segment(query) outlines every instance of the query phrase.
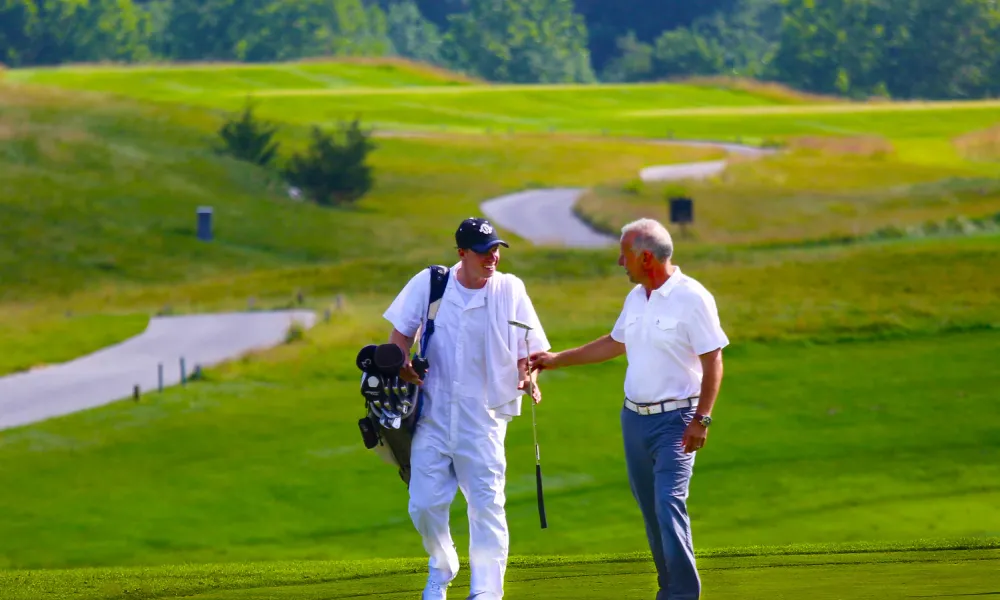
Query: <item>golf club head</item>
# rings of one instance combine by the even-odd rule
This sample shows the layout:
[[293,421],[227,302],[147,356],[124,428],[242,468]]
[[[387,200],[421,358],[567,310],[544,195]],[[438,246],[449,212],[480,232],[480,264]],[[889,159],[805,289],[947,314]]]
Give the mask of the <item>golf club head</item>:
[[527,331],[532,331],[533,327],[530,325],[520,321],[516,320],[509,320],[508,323],[513,326],[523,329]]

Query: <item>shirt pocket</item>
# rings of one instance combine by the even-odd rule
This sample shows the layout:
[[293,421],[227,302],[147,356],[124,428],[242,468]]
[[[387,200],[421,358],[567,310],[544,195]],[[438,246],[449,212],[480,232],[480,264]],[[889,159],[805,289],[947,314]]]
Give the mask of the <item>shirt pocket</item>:
[[639,324],[641,320],[641,315],[631,315],[626,317],[624,329],[626,344],[637,340],[636,336],[637,336],[639,329]]
[[676,348],[683,343],[682,333],[680,330],[680,323],[677,318],[660,316],[654,319],[653,325],[651,333],[654,341],[658,346],[666,348],[670,347]]

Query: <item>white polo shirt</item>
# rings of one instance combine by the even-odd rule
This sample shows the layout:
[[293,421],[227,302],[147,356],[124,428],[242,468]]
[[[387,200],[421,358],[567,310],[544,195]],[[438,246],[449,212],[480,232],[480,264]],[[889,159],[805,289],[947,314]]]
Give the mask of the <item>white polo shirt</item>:
[[696,396],[700,394],[703,372],[699,356],[728,345],[729,341],[721,326],[714,297],[697,281],[681,273],[676,266],[675,271],[661,287],[652,291],[648,300],[644,288],[638,284],[626,297],[622,311],[611,333],[613,339],[626,345],[627,367],[624,388],[627,399],[639,404]]

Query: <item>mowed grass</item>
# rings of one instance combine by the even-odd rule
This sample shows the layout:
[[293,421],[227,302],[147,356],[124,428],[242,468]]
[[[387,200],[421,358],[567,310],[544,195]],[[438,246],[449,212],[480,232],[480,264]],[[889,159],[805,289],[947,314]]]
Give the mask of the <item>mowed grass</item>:
[[126,312],[122,314],[95,312],[83,314],[64,313],[60,315],[55,311],[36,311],[4,307],[0,326],[0,375],[67,361],[111,345],[140,332],[147,326],[148,314]]
[[[997,535],[1000,470],[1000,415],[991,402],[1000,380],[993,358],[999,346],[996,278],[989,278],[999,247],[983,239],[855,249],[854,259],[811,253],[723,267],[680,263],[717,293],[734,345],[727,353],[727,377],[709,448],[700,455],[690,503],[698,547]],[[0,433],[1,509],[9,518],[0,523],[0,565],[19,568],[249,560],[420,556],[421,546],[405,513],[406,491],[392,470],[362,448],[356,423],[362,412],[354,358],[359,347],[388,335],[379,315],[392,296],[348,294],[345,310],[309,333],[305,341],[209,371],[207,382]],[[530,419],[517,420],[509,433],[508,509],[514,555],[637,551],[646,547],[640,520],[625,479],[618,424],[624,363],[620,360],[602,366],[545,374],[539,422],[550,529],[537,529]],[[628,286],[621,278],[547,281],[525,268],[529,286],[555,347],[579,343],[609,330]],[[452,512],[457,544],[468,543],[462,500]],[[813,345],[811,339],[832,341],[853,337],[870,341]],[[797,330],[802,341],[772,341]],[[586,289],[588,302],[565,308]],[[984,282],[978,289],[962,288],[975,279]],[[940,260],[956,267],[941,272]]]
[[[800,554],[797,549],[743,549],[698,556],[705,598],[843,598],[846,592],[853,598],[907,598],[916,595],[993,595],[991,574],[1000,558],[995,542],[986,540],[948,545],[934,545],[918,550],[888,545],[872,546],[861,550],[839,547],[816,548]],[[331,599],[374,595],[380,598],[413,598],[423,588],[425,563],[421,560],[374,560],[359,562],[283,562],[194,566],[184,565],[152,568],[94,569],[0,572],[0,599],[23,600],[41,595],[62,600],[108,600],[122,598],[232,598]],[[651,597],[655,592],[655,577],[649,557],[641,554],[550,557],[511,557],[504,597],[519,598],[595,599],[620,598],[637,600]],[[468,585],[467,563],[454,583],[451,594],[460,594]]]
[[989,101],[962,103],[847,103],[754,86],[708,81],[630,85],[580,85],[524,86],[435,84],[423,68],[415,66],[359,66],[351,63],[325,62],[233,67],[221,66],[213,70],[185,67],[92,68],[86,67],[8,71],[7,78],[11,82],[57,86],[82,91],[106,92],[152,100],[183,103],[228,110],[238,109],[250,93],[259,101],[261,115],[296,123],[328,123],[358,115],[379,129],[466,132],[551,132],[735,140],[757,143],[802,135],[832,135],[877,134],[898,139],[921,139],[951,137],[983,129],[1000,121],[1000,103]]
[[140,66],[126,66],[78,65],[7,71],[3,77],[7,81],[54,85],[82,91],[129,91],[128,95],[160,100],[181,100],[189,96],[203,94],[206,88],[238,94],[281,88],[300,89],[389,88],[468,85],[475,82],[464,75],[401,59],[343,59],[334,61],[299,61],[278,65],[256,64],[197,63]]

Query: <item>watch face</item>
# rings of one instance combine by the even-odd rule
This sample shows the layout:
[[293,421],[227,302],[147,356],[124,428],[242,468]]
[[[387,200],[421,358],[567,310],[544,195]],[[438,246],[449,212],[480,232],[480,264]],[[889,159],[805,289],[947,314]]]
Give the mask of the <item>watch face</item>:
[[701,416],[700,418],[700,422],[706,427],[710,425],[712,421],[712,417],[705,415],[707,416]]

